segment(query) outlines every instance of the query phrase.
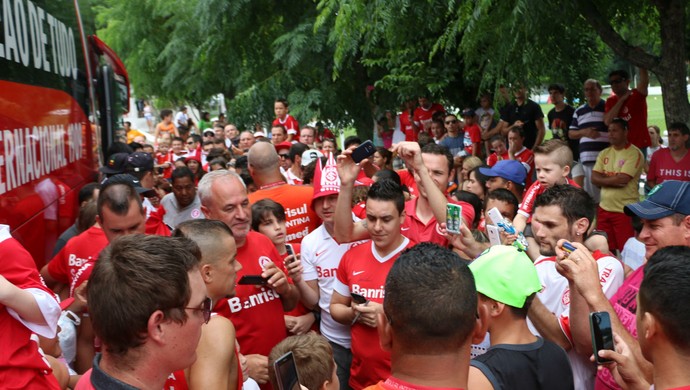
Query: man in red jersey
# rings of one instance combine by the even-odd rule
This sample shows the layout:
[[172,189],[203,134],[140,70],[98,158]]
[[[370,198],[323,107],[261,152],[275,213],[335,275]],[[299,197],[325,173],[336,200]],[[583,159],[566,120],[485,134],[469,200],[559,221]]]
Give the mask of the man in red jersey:
[[606,100],[604,121],[607,126],[610,125],[614,118],[621,118],[628,122],[629,133],[628,138],[631,143],[643,151],[652,144],[647,128],[647,107],[646,98],[648,94],[649,75],[646,69],[640,67],[639,81],[636,89],[629,90],[630,76],[626,70],[618,70],[614,71],[609,74],[609,81],[613,94]]
[[690,153],[687,152],[690,145],[690,130],[686,124],[681,122],[677,122],[671,124],[668,128],[668,137],[669,147],[660,149],[652,155],[652,157],[647,175],[647,185],[651,188],[661,183],[666,180],[690,181]]
[[436,112],[446,112],[443,106],[437,103],[432,103],[427,96],[420,96],[418,99],[419,106],[414,110],[413,121],[413,126],[415,127],[417,134],[422,131],[430,133],[430,128],[433,116]]
[[[271,240],[259,233],[251,231],[251,208],[245,185],[240,176],[234,172],[220,170],[207,173],[199,183],[198,191],[202,204],[202,211],[208,219],[214,219],[222,221],[232,230],[237,246],[237,259],[243,267],[236,275],[240,278],[245,275],[260,275],[267,280],[265,285],[237,285],[236,296],[214,304],[217,312],[234,322],[241,350],[246,354],[248,364],[249,376],[262,384],[266,384],[268,380],[268,355],[273,347],[287,336],[282,312],[294,309],[299,297],[299,291],[288,282],[283,262]],[[266,143],[269,148],[273,149],[272,144]]]
[[[381,349],[376,328],[378,324],[377,314],[382,312],[384,293],[383,286],[390,268],[403,250],[415,244],[401,234],[400,228],[405,219],[404,196],[401,187],[391,180],[384,180],[373,184],[367,195],[366,208],[366,228],[372,240],[356,246],[346,252],[338,267],[330,307],[332,318],[343,324],[352,324],[351,333],[352,362],[349,385],[356,390],[369,386],[390,375],[390,353]],[[360,294],[367,303],[357,303],[351,298],[351,293]]]

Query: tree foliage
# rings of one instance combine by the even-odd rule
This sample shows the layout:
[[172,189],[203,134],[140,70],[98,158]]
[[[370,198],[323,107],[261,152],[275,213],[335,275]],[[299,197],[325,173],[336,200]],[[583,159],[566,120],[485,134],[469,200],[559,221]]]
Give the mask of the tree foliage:
[[[200,106],[219,91],[226,95],[229,117],[243,127],[253,127],[256,122],[266,125],[273,119],[273,100],[283,96],[291,102],[290,110],[303,124],[316,118],[339,127],[354,124],[364,137],[372,126],[371,109],[364,92],[368,85],[375,85],[373,99],[380,108],[395,109],[407,98],[427,94],[451,107],[473,106],[480,91],[495,92],[499,85],[521,81],[537,89],[555,81],[566,85],[572,98],[580,95],[583,80],[594,77],[604,80],[610,68],[626,61],[636,65],[655,65],[650,68],[662,81],[681,77],[677,71],[672,77],[666,70],[678,64],[668,53],[668,8],[681,9],[684,19],[690,6],[671,0],[647,2],[639,0],[573,0],[566,2],[555,0],[297,0],[289,2],[266,0],[99,0],[104,4],[98,8],[101,35],[125,60],[137,94],[160,97],[172,102],[187,101]],[[677,36],[687,46],[687,22]],[[684,64],[681,74],[688,75]]]

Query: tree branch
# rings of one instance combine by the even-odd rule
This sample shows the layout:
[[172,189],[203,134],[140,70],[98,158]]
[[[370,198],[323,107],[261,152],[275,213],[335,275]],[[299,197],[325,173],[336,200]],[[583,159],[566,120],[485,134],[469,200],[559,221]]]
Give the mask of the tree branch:
[[619,34],[615,31],[607,19],[601,13],[593,0],[573,0],[578,11],[593,28],[600,37],[615,53],[629,61],[636,66],[654,71],[658,66],[660,61],[659,57],[648,53],[640,48],[631,45]]

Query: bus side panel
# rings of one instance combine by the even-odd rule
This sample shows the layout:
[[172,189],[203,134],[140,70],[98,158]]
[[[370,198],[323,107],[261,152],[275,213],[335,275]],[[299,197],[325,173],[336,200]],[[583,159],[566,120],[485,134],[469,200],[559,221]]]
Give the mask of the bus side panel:
[[50,258],[57,236],[74,222],[77,214],[77,192],[85,183],[96,180],[97,163],[93,129],[80,105],[74,98],[64,91],[0,80],[0,224],[9,224],[15,237],[29,250],[39,268]]

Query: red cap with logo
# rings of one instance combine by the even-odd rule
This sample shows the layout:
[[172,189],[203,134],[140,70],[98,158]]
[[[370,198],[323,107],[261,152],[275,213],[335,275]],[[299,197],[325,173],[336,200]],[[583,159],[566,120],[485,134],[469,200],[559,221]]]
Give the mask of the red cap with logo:
[[314,187],[312,202],[319,198],[339,193],[341,182],[337,170],[335,159],[332,153],[330,154],[325,166],[322,166],[321,159],[318,159],[313,181]]

